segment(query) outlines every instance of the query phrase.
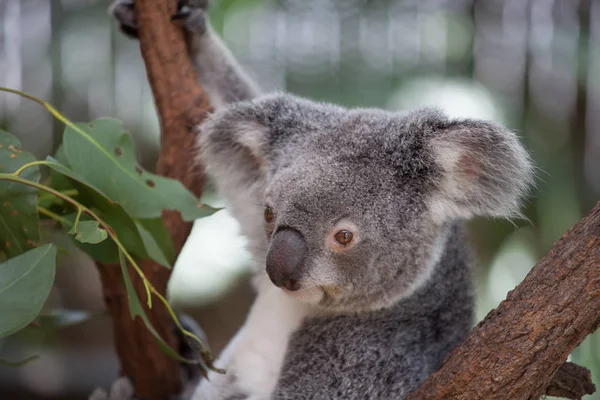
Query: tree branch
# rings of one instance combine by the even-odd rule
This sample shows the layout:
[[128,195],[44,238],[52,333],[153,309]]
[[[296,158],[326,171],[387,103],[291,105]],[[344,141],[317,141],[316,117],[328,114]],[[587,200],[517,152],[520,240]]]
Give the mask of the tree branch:
[[594,393],[596,388],[591,379],[590,371],[585,368],[569,362],[566,362],[559,368],[544,393],[549,396],[560,397],[570,399],[580,399],[585,395]]
[[[445,359],[440,369],[426,380],[417,390],[406,398],[411,400],[422,399],[508,399],[515,400],[536,399],[544,394],[565,393],[574,389],[565,377],[574,375],[573,370],[579,369],[564,364],[568,356],[583,340],[600,327],[600,201],[592,211],[565,234],[537,264],[520,285],[508,294],[507,298],[481,322],[473,330],[464,342]],[[587,385],[587,389],[596,389]]]
[[[158,174],[179,180],[196,195],[200,198],[203,184],[201,171],[195,167],[195,136],[192,127],[201,121],[210,110],[208,101],[196,79],[194,69],[188,56],[182,30],[169,19],[176,10],[176,0],[135,0],[141,51],[160,120],[161,130],[161,150],[157,165]],[[135,385],[136,396],[150,400],[165,399],[180,392],[181,381],[178,363],[164,354],[140,319],[132,320],[129,312],[127,298],[119,267],[112,265],[98,265],[102,281],[105,300],[112,317],[117,352],[121,362],[122,374],[132,378]],[[172,328],[173,324],[166,310],[159,302],[155,301],[152,309],[146,311],[151,322],[160,335],[175,349],[179,348],[178,339]],[[177,212],[164,211],[163,220],[173,240],[178,255],[191,231],[192,223],[185,223]],[[145,260],[139,264],[146,276],[161,293],[165,294],[170,271],[154,262]],[[145,296],[141,280],[136,275],[130,274],[140,298]]]

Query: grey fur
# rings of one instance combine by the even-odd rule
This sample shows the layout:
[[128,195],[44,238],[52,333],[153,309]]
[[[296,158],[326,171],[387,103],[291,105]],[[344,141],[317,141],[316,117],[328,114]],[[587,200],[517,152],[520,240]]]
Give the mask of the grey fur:
[[[434,246],[440,239],[443,226],[463,216],[477,215],[508,216],[516,214],[518,201],[527,186],[531,169],[525,153],[512,133],[490,123],[471,121],[451,121],[435,110],[423,110],[402,114],[366,109],[346,110],[340,107],[315,103],[285,94],[276,94],[233,105],[215,115],[201,127],[202,158],[231,206],[231,212],[242,221],[244,232],[252,241],[252,249],[266,249],[268,245],[259,204],[269,205],[275,211],[278,226],[292,227],[304,235],[313,254],[304,264],[306,277],[318,273],[336,277],[336,282],[322,282],[346,293],[338,298],[325,298],[321,306],[339,311],[362,311],[391,305],[406,293],[426,270]],[[345,255],[330,255],[322,243],[327,231],[341,218],[350,219],[360,227],[364,240]],[[453,165],[438,162],[441,153],[457,162]],[[463,154],[468,157],[467,171],[460,170]],[[265,251],[255,251],[256,257],[264,261]]]
[[[185,23],[190,51],[201,81],[220,109],[199,127],[200,156],[232,213],[240,222],[257,262],[256,281],[265,277],[265,263],[270,238],[282,228],[300,232],[309,250],[297,275],[300,283],[312,296],[301,299],[318,311],[307,316],[290,338],[281,371],[271,399],[401,399],[438,368],[444,356],[466,336],[473,321],[473,296],[470,273],[472,263],[463,230],[463,221],[474,216],[510,217],[519,216],[519,204],[533,178],[529,157],[513,133],[497,125],[482,121],[449,119],[437,110],[425,109],[401,114],[371,109],[347,109],[278,93],[257,97],[258,92],[208,26],[203,8],[191,9]],[[353,229],[356,245],[340,252],[329,246],[333,228],[340,224]],[[257,398],[235,388],[241,374],[223,380],[221,398]],[[276,220],[266,228],[263,213],[265,205],[272,209]],[[131,32],[131,16],[121,18],[115,13]]]
[[279,400],[298,399],[324,400],[329,399],[400,399],[413,390],[430,374],[436,370],[450,350],[464,339],[473,321],[473,300],[470,279],[470,258],[463,241],[463,234],[460,224],[453,224],[444,253],[431,279],[411,296],[388,308],[377,311],[319,317],[308,320],[292,338],[279,383],[272,397]]

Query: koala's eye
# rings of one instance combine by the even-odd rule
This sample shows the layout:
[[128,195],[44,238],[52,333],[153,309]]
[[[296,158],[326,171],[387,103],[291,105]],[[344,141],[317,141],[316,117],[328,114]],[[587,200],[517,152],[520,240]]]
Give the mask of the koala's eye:
[[364,235],[361,230],[360,226],[349,220],[344,219],[338,221],[328,232],[325,239],[325,246],[334,252],[340,254],[348,251],[353,248],[362,241]]
[[264,212],[264,218],[267,223],[270,223],[274,221],[274,215],[273,211],[270,207],[266,206]]
[[348,245],[353,239],[353,234],[351,231],[347,230],[339,230],[334,236],[335,239],[337,243],[344,246]]

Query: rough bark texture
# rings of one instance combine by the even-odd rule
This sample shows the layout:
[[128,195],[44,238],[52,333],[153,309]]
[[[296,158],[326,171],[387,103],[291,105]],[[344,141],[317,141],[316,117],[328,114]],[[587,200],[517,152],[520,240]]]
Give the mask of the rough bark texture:
[[546,389],[545,394],[551,396],[572,399],[580,399],[587,394],[593,394],[596,389],[591,379],[591,372],[585,368],[569,362],[567,362],[559,368]]
[[[590,334],[600,327],[600,201],[589,214],[568,231],[537,264],[520,285],[508,294],[507,298],[474,329],[463,344],[457,348],[445,359],[441,368],[424,382],[408,399],[487,399],[509,399],[513,400],[537,399],[548,391],[553,393],[565,384],[565,367],[561,373],[557,372],[572,351]],[[556,372],[557,379],[551,382]]]
[[[161,125],[161,150],[157,165],[157,173],[179,180],[199,198],[202,188],[201,173],[194,166],[194,145],[195,135],[190,128],[202,120],[209,109],[208,101],[196,80],[194,70],[188,56],[182,30],[169,18],[176,10],[176,0],[134,0],[138,19],[140,45]],[[132,322],[130,315],[125,290],[119,266],[99,265],[105,300],[113,320],[116,348],[121,362],[122,374],[133,378],[137,397],[152,400],[162,400],[179,393],[181,383],[179,366],[177,362],[165,356],[150,333],[139,318]],[[166,310],[158,301],[154,301],[152,309],[146,311],[153,325],[162,337],[176,350],[179,346],[178,339],[174,332],[172,322]],[[178,255],[191,230],[192,224],[183,222],[178,212],[163,212],[163,220],[172,238]],[[151,261],[142,261],[140,265],[146,276],[161,293],[165,293],[170,271]],[[131,273],[136,289],[141,299],[146,298],[141,280]]]

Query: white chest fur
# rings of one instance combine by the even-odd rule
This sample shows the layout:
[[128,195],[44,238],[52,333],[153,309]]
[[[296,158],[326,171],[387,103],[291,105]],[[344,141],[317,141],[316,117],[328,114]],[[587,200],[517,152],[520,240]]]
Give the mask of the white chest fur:
[[227,375],[221,375],[211,372],[209,376],[210,381],[204,380],[199,386],[192,400],[214,400],[222,398],[224,393],[230,393],[233,385],[237,391],[247,394],[251,400],[265,400],[269,398],[277,383],[290,336],[299,326],[302,321],[310,312],[310,308],[287,295],[280,289],[274,286],[265,275],[258,284],[258,294],[245,323],[228,345],[215,365],[227,369]]

